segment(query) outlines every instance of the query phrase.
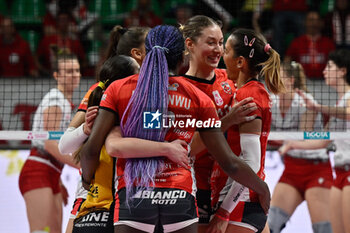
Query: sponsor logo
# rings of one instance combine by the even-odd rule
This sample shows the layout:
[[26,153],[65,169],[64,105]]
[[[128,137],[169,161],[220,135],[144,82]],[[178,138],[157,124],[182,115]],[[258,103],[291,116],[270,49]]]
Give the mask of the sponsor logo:
[[50,131],[49,134],[49,140],[59,140],[64,133],[65,132],[59,131]]
[[34,137],[32,133],[33,132],[29,132],[27,138],[27,139],[31,140],[35,138]]
[[318,178],[318,182],[319,184],[323,184],[325,180],[323,179],[325,178],[322,177]]
[[[83,217],[81,221],[77,224],[81,224],[77,227],[96,226],[94,227],[99,226],[105,227],[107,226],[106,223],[108,222],[109,216],[109,212],[100,212],[96,213],[92,212]],[[89,225],[86,225],[87,224]]]
[[165,205],[170,204],[174,204],[176,203],[178,199],[182,199],[186,198],[186,191],[182,190],[178,190],[160,191],[154,191],[144,190],[146,191],[141,191],[137,193],[133,196],[133,198],[138,199],[152,199],[151,204],[163,204]]
[[328,132],[304,132],[304,139],[330,139],[330,133]]
[[220,97],[220,93],[216,90],[217,91],[213,91],[212,94],[213,94],[216,105],[220,106],[223,105],[224,102],[221,96]]
[[143,113],[143,129],[151,129],[172,128],[170,127],[179,128],[221,128],[221,121],[214,118],[210,118],[206,120],[198,120],[193,118],[189,115],[175,115],[171,112],[169,112],[169,115],[163,115],[158,109],[156,112],[149,112],[147,111]]
[[227,82],[222,82],[221,85],[222,89],[223,87],[224,92],[231,95],[232,94],[232,90],[230,86]]
[[191,99],[189,99],[185,97],[178,95],[169,95],[169,105],[177,106],[182,107],[183,107],[188,110],[190,109],[191,105]]
[[177,89],[179,86],[179,84],[177,83],[172,83],[174,84],[169,84],[168,89],[168,90],[173,91],[177,91]]

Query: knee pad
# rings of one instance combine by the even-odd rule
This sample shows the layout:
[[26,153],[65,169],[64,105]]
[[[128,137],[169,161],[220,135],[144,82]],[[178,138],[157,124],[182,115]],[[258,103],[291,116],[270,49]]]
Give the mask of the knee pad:
[[270,230],[271,233],[280,233],[281,231],[285,226],[290,217],[287,213],[278,207],[271,207],[269,210],[268,219],[268,223]]
[[312,224],[313,232],[316,233],[332,233],[332,230],[331,223],[327,221],[323,221],[325,222],[320,222]]

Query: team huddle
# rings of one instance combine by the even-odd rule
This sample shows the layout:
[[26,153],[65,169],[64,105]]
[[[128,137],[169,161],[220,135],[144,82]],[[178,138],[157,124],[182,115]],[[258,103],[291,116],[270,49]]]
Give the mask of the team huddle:
[[[37,233],[47,231],[55,233],[62,232],[62,188],[59,177],[65,163],[79,169],[81,176],[66,232],[116,232],[121,233],[156,232],[194,233],[237,232],[280,232],[291,215],[277,201],[271,200],[270,192],[264,180],[265,155],[271,127],[285,127],[272,118],[273,103],[278,101],[293,88],[285,77],[291,76],[297,80],[297,74],[283,74],[279,54],[270,46],[262,35],[247,29],[235,29],[225,43],[220,23],[206,16],[197,15],[179,28],[162,25],[152,28],[134,27],[127,29],[117,26],[111,32],[107,58],[99,69],[98,82],[90,87],[71,122],[71,100],[73,91],[79,84],[80,76],[78,59],[70,54],[57,55],[57,67],[53,75],[57,82],[57,88],[53,88],[44,98],[35,115],[33,129],[45,131],[66,131],[60,141],[33,141],[31,152],[21,172],[19,183],[21,192],[26,203],[30,232]],[[325,142],[317,148],[296,142],[284,143],[281,149],[286,158],[302,158],[308,161],[298,149],[310,149],[312,154],[322,155],[327,153],[322,150],[330,142]],[[299,90],[298,100],[309,108],[324,109],[309,96]],[[322,219],[315,232],[332,232],[329,219]],[[346,88],[350,87],[348,74],[346,69],[350,69],[350,63],[338,63],[333,57],[336,67],[345,68],[344,77]],[[220,122],[219,127],[215,124],[180,124],[186,120],[190,122]],[[348,162],[339,150],[340,167]],[[217,69],[222,56],[227,69]],[[348,107],[350,88],[342,104]],[[329,189],[332,178],[328,176],[326,186],[319,186]],[[167,122],[173,122],[167,127],[161,127],[165,117]],[[350,185],[344,177],[341,188]],[[183,61],[185,56],[190,57],[187,66]],[[286,178],[280,181],[294,185]],[[329,125],[334,125],[336,120],[331,118]],[[328,161],[324,169],[331,168]],[[264,83],[259,81],[259,77],[264,77]],[[145,113],[149,116],[145,125]]]

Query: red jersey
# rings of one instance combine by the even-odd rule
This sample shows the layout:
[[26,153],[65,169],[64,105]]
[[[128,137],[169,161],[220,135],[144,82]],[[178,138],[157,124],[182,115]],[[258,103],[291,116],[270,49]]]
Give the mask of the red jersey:
[[[208,95],[215,104],[216,109],[219,116],[221,118],[228,113],[232,104],[233,94],[235,90],[235,87],[232,81],[228,79],[227,75],[226,70],[220,69],[215,69],[215,77],[211,80],[207,80],[198,78],[193,76],[185,75],[184,77],[190,82],[202,91]],[[210,178],[214,161],[206,149],[197,154],[194,163],[195,176],[197,183],[197,188],[204,190],[210,190]]]
[[[195,119],[203,121],[210,119],[217,121],[218,117],[214,105],[208,96],[187,81],[182,77],[169,77],[169,100],[168,111],[174,113],[177,121],[184,117],[189,120]],[[107,89],[101,101],[100,107],[115,112],[120,120],[126,108],[133,91],[136,87],[138,75],[134,75],[127,78],[113,82]],[[155,187],[173,188],[182,189],[194,195],[196,190],[194,179],[194,175],[192,167],[186,169],[165,158],[165,167],[164,171],[155,177]],[[195,132],[196,127],[186,125],[182,128],[172,125],[167,132],[165,139],[167,141],[172,141],[178,139],[184,140],[188,143],[190,143]],[[125,188],[125,182],[123,178],[123,174],[125,166],[126,159],[118,158],[116,171],[119,178],[117,182],[117,189]]]
[[0,41],[0,76],[6,76],[17,77],[29,75],[31,70],[32,71],[36,70],[36,68],[32,54],[28,43],[17,34],[12,44],[4,44],[1,38]]
[[334,42],[329,38],[321,36],[316,39],[317,40],[312,40],[309,36],[303,35],[293,40],[285,55],[290,57],[294,60],[302,65],[305,71],[306,76],[309,78],[323,78],[323,71],[326,65],[328,58],[328,54],[335,49]]
[[[260,138],[261,152],[260,168],[257,174],[263,181],[265,178],[264,167],[266,148],[271,125],[271,103],[269,94],[262,83],[256,80],[251,80],[243,86],[237,90],[234,96],[235,100],[239,102],[245,98],[249,97],[253,97],[258,109],[249,114],[250,115],[256,114],[258,119],[259,117],[262,121],[262,126]],[[220,193],[225,186],[230,188],[231,179],[227,179],[227,176],[219,166],[217,163],[215,163],[211,179],[213,188],[212,193],[212,198],[214,206],[218,200],[220,194],[223,195],[227,194],[228,189],[223,190],[224,193]],[[230,146],[234,154],[235,153],[238,157],[241,153],[239,126],[234,124],[227,132],[227,139]],[[258,202],[257,194],[251,190],[249,190],[249,197],[247,197],[245,201]]]
[[77,111],[82,111],[86,112],[87,111],[88,103],[89,98],[93,90],[98,86],[98,82],[94,84],[93,84],[86,93],[83,99],[82,99]]

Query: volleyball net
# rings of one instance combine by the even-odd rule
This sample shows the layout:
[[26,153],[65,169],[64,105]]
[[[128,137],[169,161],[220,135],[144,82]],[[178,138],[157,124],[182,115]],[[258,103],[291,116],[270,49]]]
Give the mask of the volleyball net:
[[[0,76],[0,147],[9,147],[13,148],[24,147],[29,147],[30,141],[35,139],[46,140],[50,139],[55,140],[59,139],[63,132],[35,132],[31,130],[35,111],[43,97],[50,89],[56,86],[56,81],[51,77],[44,77],[34,78],[28,77],[16,78]],[[188,16],[199,14],[207,15],[214,18],[219,19],[223,22],[223,31],[226,39],[232,30],[238,27],[254,28],[260,30],[269,41],[273,41],[273,30],[271,13],[273,13],[271,4],[260,5],[255,1],[234,1],[204,0],[200,1],[190,0],[169,0],[163,1],[151,0],[150,8],[154,11],[155,15],[161,19],[164,24],[175,24]],[[91,18],[80,22],[82,38],[86,54],[88,67],[96,67],[101,52],[107,46],[108,34],[114,25],[125,23],[128,13],[136,6],[138,1],[134,0],[127,4],[123,1],[91,0],[86,7],[88,14]],[[328,121],[330,116],[326,113],[318,115],[320,124],[310,131],[306,132],[293,128],[279,132],[273,128],[268,139],[272,140],[335,139],[346,139],[348,134],[346,126],[335,131],[329,131],[324,127]],[[35,16],[36,21],[39,17],[41,22],[30,22],[34,18],[28,13],[16,13],[16,4],[22,1],[15,1],[4,15],[11,16],[18,31],[29,42],[32,53],[36,52],[40,35],[37,35],[34,29],[41,25],[45,11]],[[329,87],[321,77],[315,79],[309,78],[306,83],[309,92],[318,103],[326,105],[335,105],[339,98],[335,90]],[[80,86],[74,93],[73,104],[77,106],[90,86],[94,83],[94,77],[81,79]],[[309,72],[313,73],[320,71],[316,63],[320,59],[326,59],[321,53],[314,56],[307,56],[303,58],[311,67]],[[322,18],[333,8],[332,1],[322,1],[321,5],[316,7]],[[283,41],[285,47],[282,54],[282,59],[294,36],[292,32],[287,32]],[[288,113],[284,113],[272,112],[273,118],[280,118],[279,124],[284,124]],[[252,22],[252,18],[257,12],[259,16],[258,29]],[[223,62],[220,62],[220,68],[224,68]],[[13,55],[10,59],[18,59]],[[99,26],[90,26],[98,23]],[[291,119],[296,121],[301,119]]]

